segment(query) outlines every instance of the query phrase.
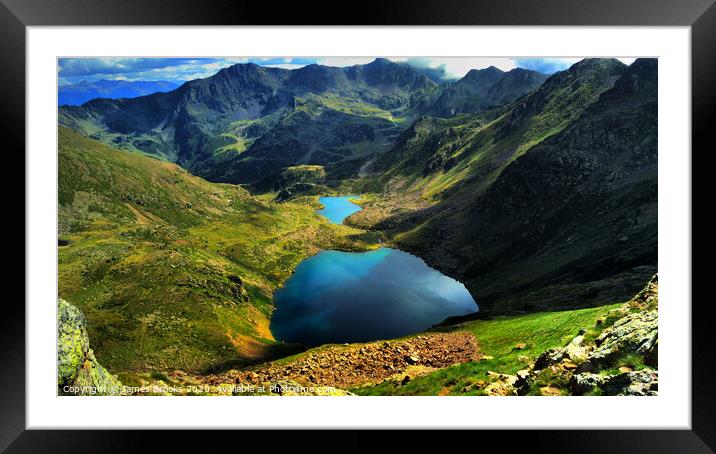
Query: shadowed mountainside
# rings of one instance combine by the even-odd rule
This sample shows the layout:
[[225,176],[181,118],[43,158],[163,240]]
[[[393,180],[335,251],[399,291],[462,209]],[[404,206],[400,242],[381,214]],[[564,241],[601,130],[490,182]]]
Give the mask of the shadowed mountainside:
[[584,307],[627,298],[656,270],[657,144],[657,60],[639,59],[629,68],[615,60],[585,60],[549,78],[540,89],[496,113],[444,120],[425,117],[414,124],[374,165],[385,172],[368,183],[399,198],[413,192],[425,200],[425,207],[405,212],[399,203],[366,204],[366,209],[351,219],[354,224],[391,231],[394,241],[464,282],[479,299],[481,311],[541,310],[574,307],[575,299]]
[[539,72],[518,68],[504,72],[493,66],[479,70],[472,69],[460,80],[445,88],[433,105],[424,114],[440,117],[449,117],[463,113],[476,113],[510,103],[522,96],[540,87],[548,76]]

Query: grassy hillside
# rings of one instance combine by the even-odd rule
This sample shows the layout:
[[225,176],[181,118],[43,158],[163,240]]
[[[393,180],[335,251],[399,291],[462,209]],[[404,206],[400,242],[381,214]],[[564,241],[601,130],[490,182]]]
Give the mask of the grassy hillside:
[[626,302],[594,308],[496,317],[462,322],[449,320],[430,330],[395,339],[349,344],[328,344],[276,360],[242,369],[234,369],[214,374],[194,374],[169,370],[136,375],[131,379],[135,386],[173,386],[180,395],[196,393],[190,387],[201,386],[209,394],[246,395],[246,391],[234,391],[235,386],[249,387],[288,382],[307,387],[336,387],[361,395],[656,395],[658,391],[658,279],[655,274],[642,290]]
[[114,372],[174,368],[199,371],[231,364],[245,364],[284,354],[292,347],[274,342],[268,327],[272,308],[271,295],[300,261],[322,248],[357,249],[369,247],[372,237],[356,229],[330,224],[315,214],[311,204],[275,203],[256,199],[238,186],[210,183],[191,175],[177,165],[117,150],[61,127],[59,131],[59,296],[81,308],[88,320],[88,332],[99,361]]
[[[488,371],[505,374],[513,374],[522,369],[539,354],[549,349],[563,346],[579,333],[580,329],[594,327],[596,320],[605,315],[617,305],[570,311],[529,314],[520,316],[505,316],[492,319],[467,322],[454,327],[439,328],[440,331],[466,331],[472,333],[478,341],[483,359],[456,365],[422,376],[416,377],[403,385],[398,381],[390,381],[370,387],[357,388],[352,391],[362,395],[475,395],[484,394],[484,383],[489,382]],[[479,381],[482,386],[475,386]]]

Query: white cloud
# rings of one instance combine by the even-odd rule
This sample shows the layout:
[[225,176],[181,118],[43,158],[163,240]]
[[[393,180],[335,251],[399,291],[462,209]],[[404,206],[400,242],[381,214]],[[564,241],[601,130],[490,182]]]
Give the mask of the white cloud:
[[[409,62],[416,66],[421,66],[439,69],[442,68],[448,77],[459,78],[463,76],[471,69],[480,69],[494,66],[502,70],[508,70],[512,69],[516,66],[513,60],[509,58],[491,57],[385,57],[392,61],[399,62]],[[359,64],[366,64],[372,62],[377,57],[321,57],[316,60],[321,65],[344,67]]]
[[320,57],[316,59],[318,64],[329,66],[343,67],[348,66],[367,64],[375,60],[376,57]]
[[289,70],[298,69],[303,67],[307,65],[304,64],[285,63],[283,64],[274,64],[260,65],[264,67],[276,68],[289,69]]
[[511,58],[497,57],[430,57],[423,59],[428,61],[430,67],[437,68],[443,67],[448,77],[461,78],[472,69],[483,69],[492,66],[504,71],[507,71],[516,67],[514,62]]

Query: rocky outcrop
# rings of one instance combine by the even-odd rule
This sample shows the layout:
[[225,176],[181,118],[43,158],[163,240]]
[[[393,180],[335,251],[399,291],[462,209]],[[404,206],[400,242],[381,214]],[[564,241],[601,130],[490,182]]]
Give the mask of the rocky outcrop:
[[287,201],[297,196],[318,195],[326,192],[327,188],[323,185],[319,185],[312,183],[297,183],[280,190],[275,199],[276,201],[281,202]]
[[[658,394],[658,298],[658,278],[655,274],[646,287],[631,300],[620,307],[611,311],[602,319],[597,320],[597,325],[591,334],[583,329],[565,347],[551,349],[540,354],[528,368],[518,371],[515,375],[493,374],[497,379],[486,388],[487,395],[522,395],[533,393],[538,389],[541,395],[559,395],[563,394],[580,395],[588,394],[609,395],[651,396]],[[588,336],[594,340],[587,341]]]
[[86,328],[86,321],[81,311],[66,301],[60,299],[58,305],[58,343],[57,347],[58,361],[58,394],[63,395],[117,395],[121,393],[122,383],[98,363],[90,346]]
[[605,330],[596,340],[596,347],[589,358],[594,364],[610,364],[613,359],[626,352],[631,353],[637,353],[644,356],[648,354],[656,347],[658,340],[658,316],[656,310],[641,313],[629,314],[616,321],[613,326]]

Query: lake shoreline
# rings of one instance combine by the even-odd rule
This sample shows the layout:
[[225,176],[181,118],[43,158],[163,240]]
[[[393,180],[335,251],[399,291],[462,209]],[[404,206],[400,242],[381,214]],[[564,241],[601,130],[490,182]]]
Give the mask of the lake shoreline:
[[[310,347],[333,343],[353,343],[395,338],[424,331],[451,317],[471,315],[479,311],[478,304],[462,283],[429,266],[421,257],[386,245],[379,240],[380,247],[367,251],[322,250],[298,264],[284,284],[273,293],[273,309],[269,328],[274,338],[280,342],[297,343]],[[348,216],[363,209],[352,201],[360,198],[356,194],[336,197],[324,196],[318,198],[323,208],[315,211],[334,223],[342,223]],[[375,313],[380,313],[382,317],[375,317]]]

